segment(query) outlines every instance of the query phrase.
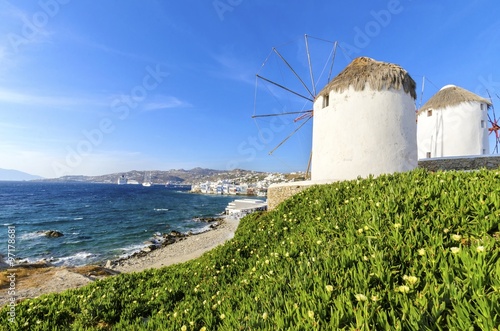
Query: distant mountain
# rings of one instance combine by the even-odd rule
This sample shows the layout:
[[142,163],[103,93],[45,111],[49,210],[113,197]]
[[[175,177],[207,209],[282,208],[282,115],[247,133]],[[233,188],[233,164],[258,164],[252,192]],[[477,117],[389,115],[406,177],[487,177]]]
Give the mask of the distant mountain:
[[0,181],[27,181],[31,180],[42,179],[42,177],[33,175],[23,172],[15,170],[9,169],[1,169],[0,167]]
[[114,183],[122,176],[130,180],[142,183],[146,177],[151,178],[152,184],[164,184],[168,182],[172,182],[186,184],[191,184],[222,179],[227,179],[236,181],[245,178],[245,182],[251,182],[260,180],[268,175],[268,173],[238,169],[230,170],[229,171],[199,168],[195,168],[190,170],[180,169],[174,169],[166,171],[155,170],[151,171],[140,171],[134,170],[126,172],[110,174],[98,176],[66,176],[54,179],[45,179],[45,181],[70,182]]

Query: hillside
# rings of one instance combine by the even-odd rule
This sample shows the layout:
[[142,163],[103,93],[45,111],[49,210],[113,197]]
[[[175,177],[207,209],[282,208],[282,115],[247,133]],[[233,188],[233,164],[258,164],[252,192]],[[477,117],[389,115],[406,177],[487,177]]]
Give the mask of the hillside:
[[40,179],[43,177],[33,175],[23,172],[17,170],[7,169],[0,169],[0,181],[26,181],[31,180]]
[[[169,330],[492,330],[500,326],[500,184],[500,173],[496,171],[429,173],[422,169],[411,172],[313,187],[284,202],[273,212],[251,215],[243,219],[233,239],[199,258],[180,265],[109,278],[80,289],[21,302],[16,308],[16,319],[10,330],[20,330],[27,326],[42,330],[56,328],[67,329]],[[0,325],[8,325],[6,309],[0,312]]]
[[146,176],[151,177],[153,184],[164,184],[167,182],[177,182],[187,184],[191,184],[206,181],[215,181],[219,179],[223,179],[248,180],[248,182],[257,181],[267,176],[270,173],[238,169],[228,170],[220,170],[200,168],[199,167],[188,170],[180,169],[174,169],[165,171],[159,170],[148,171],[140,170],[142,171],[133,170],[128,172],[108,174],[99,176],[65,176],[54,179],[48,179],[45,181],[62,181],[102,183],[116,183],[118,179],[123,175],[128,179],[142,183]]

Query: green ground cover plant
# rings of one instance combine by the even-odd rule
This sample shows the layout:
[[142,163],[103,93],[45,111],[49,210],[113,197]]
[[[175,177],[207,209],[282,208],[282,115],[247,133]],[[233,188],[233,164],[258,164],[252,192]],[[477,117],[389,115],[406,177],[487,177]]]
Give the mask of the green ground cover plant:
[[23,301],[17,305],[15,323],[8,323],[7,308],[0,312],[0,325],[9,330],[259,330],[494,330],[500,327],[500,171],[450,172],[430,173],[420,169],[411,172],[343,182],[313,187],[284,202],[273,212],[253,214],[242,219],[234,238],[197,259],[178,265],[139,273],[123,274],[93,283],[83,288]]

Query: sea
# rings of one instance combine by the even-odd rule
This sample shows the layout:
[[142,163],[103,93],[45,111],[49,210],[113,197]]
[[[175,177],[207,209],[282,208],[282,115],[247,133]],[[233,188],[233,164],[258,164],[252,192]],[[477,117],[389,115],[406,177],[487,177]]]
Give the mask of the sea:
[[[15,242],[8,251],[15,254],[16,261],[31,263],[44,260],[58,266],[75,266],[98,263],[127,257],[145,247],[145,242],[150,240],[157,234],[169,233],[174,230],[184,233],[199,233],[209,230],[209,224],[196,218],[217,216],[223,212],[228,203],[234,200],[234,196],[192,194],[187,191],[158,185],[147,187],[140,185],[129,185],[78,183],[20,182],[0,182],[0,253],[6,261],[8,249],[9,234],[14,232]],[[50,230],[61,232],[63,236],[55,238],[45,236],[43,232]]]

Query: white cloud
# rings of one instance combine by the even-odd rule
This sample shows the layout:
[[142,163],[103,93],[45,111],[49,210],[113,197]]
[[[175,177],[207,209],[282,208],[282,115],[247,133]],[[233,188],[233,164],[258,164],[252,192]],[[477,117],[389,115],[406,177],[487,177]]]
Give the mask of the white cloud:
[[30,106],[38,106],[61,107],[88,105],[101,106],[109,106],[109,102],[102,97],[91,97],[69,96],[64,96],[41,94],[28,92],[20,92],[0,87],[0,102]]
[[164,97],[160,97],[156,98],[157,100],[150,102],[144,104],[143,111],[153,111],[165,109],[180,108],[190,107],[192,105],[187,102],[181,100],[175,97],[171,96],[162,96]]
[[[2,7],[4,25],[2,27],[2,34],[6,36],[7,43],[12,53],[16,53],[28,45],[33,44],[47,42],[53,34],[53,32],[49,30],[50,21],[52,17],[46,14],[41,7],[31,12],[26,11],[14,5],[10,2],[4,0]],[[40,21],[41,17],[45,20]]]
[[253,72],[248,68],[252,68],[253,65],[243,64],[241,57],[236,57],[229,54],[212,54],[212,58],[220,65],[215,72],[214,70],[213,75],[226,79],[234,80],[240,82],[251,85],[255,85],[255,72]]

